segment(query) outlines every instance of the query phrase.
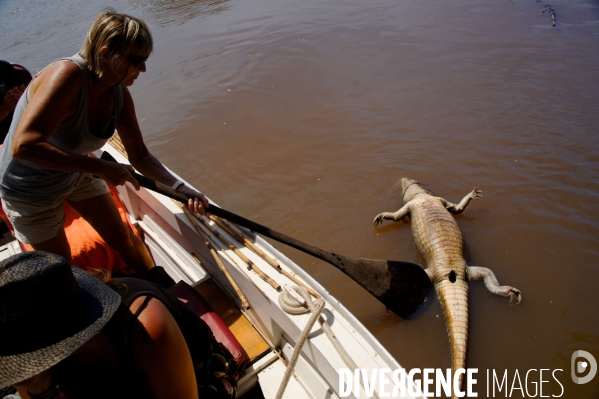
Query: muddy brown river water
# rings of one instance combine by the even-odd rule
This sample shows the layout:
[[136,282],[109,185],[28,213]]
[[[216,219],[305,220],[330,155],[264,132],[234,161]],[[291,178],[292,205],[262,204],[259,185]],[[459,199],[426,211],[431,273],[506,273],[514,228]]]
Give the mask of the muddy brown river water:
[[[225,208],[304,241],[338,253],[368,258],[405,260],[418,263],[408,223],[385,224],[376,230],[371,223],[377,213],[401,208],[401,192],[393,186],[403,176],[417,179],[438,195],[456,203],[476,185],[485,195],[456,218],[464,236],[468,263],[492,268],[501,283],[516,286],[524,295],[518,307],[488,293],[481,282],[470,282],[470,335],[467,366],[479,369],[477,389],[480,397],[487,397],[486,371],[507,372],[507,384],[516,387],[511,397],[532,397],[541,384],[544,396],[571,398],[599,398],[599,375],[585,385],[574,384],[571,375],[571,353],[585,349],[599,360],[599,138],[599,2],[595,0],[552,1],[516,0],[458,0],[451,2],[417,0],[261,0],[167,1],[1,0],[0,5],[0,57],[38,71],[54,59],[76,53],[91,22],[101,8],[109,5],[147,20],[155,37],[155,51],[146,64],[148,69],[131,88],[147,144],[160,160]],[[346,305],[406,368],[450,368],[449,346],[440,305],[433,293],[415,316],[405,321],[389,312],[348,277],[327,264],[276,243]],[[552,26],[549,8],[555,11],[556,27]],[[506,397],[505,389],[495,397]]]

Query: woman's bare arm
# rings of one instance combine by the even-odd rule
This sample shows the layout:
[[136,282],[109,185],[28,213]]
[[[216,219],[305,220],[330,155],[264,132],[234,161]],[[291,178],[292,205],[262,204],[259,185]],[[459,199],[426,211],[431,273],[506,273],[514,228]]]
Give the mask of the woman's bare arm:
[[[171,186],[178,180],[162,165],[162,163],[151,154],[145,144],[138,124],[133,101],[130,93],[128,89],[123,86],[123,108],[117,124],[117,129],[127,152],[129,160],[134,167],[144,175],[162,183]],[[200,192],[193,190],[186,186],[182,186],[179,190],[191,198],[195,198],[195,201],[190,200],[188,206],[191,211],[195,212],[204,213],[204,207],[208,207],[209,203],[206,197]]]
[[83,83],[82,75],[78,66],[71,62],[59,62],[50,66],[32,82],[29,92],[30,100],[22,116],[14,137],[11,149],[13,158],[30,162],[52,169],[88,173],[98,175],[114,185],[119,185],[128,180],[137,187],[139,186],[124,166],[63,150],[53,145],[47,141],[62,123],[74,114],[77,108]]

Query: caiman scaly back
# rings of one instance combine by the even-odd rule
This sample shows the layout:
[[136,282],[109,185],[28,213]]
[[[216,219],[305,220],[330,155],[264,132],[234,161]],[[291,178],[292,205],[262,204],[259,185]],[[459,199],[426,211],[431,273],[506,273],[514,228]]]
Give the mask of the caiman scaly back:
[[[494,294],[505,296],[520,302],[521,292],[513,287],[499,285],[492,271],[486,268],[467,265],[463,255],[463,238],[456,222],[450,213],[455,214],[461,213],[472,199],[481,199],[480,191],[475,188],[456,205],[433,195],[421,187],[417,181],[402,178],[402,186],[404,206],[395,213],[384,212],[376,216],[374,220],[375,227],[384,219],[398,221],[410,216],[414,242],[418,252],[426,267],[426,271],[434,285],[443,309],[450,342],[452,363],[452,377],[459,368],[465,368],[468,333],[468,280],[484,279],[486,287]],[[459,388],[462,389],[463,373],[459,380]]]

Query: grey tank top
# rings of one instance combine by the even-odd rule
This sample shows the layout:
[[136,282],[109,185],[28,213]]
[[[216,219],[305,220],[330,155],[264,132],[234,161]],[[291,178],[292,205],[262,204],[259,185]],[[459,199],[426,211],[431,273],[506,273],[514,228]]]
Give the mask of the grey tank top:
[[[55,198],[70,190],[80,177],[82,173],[56,170],[25,161],[13,159],[11,153],[12,144],[17,127],[29,100],[29,85],[17,104],[10,129],[0,152],[0,191],[3,196],[7,196],[28,199]],[[90,134],[87,112],[87,66],[84,60],[77,54],[75,56],[54,61],[70,61],[79,66],[83,79],[83,84],[76,112],[59,126],[47,141],[53,145],[66,151],[86,155],[104,146],[109,137],[100,138]],[[123,107],[122,88],[120,84],[112,88],[113,100],[112,121],[109,128],[113,131]]]

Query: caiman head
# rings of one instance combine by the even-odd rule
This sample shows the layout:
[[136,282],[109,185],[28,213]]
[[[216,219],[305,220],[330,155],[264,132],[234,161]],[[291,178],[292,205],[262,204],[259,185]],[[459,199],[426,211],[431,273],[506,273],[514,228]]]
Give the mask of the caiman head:
[[404,203],[406,203],[413,199],[417,195],[423,193],[429,193],[428,191],[421,187],[419,183],[415,180],[413,180],[406,178],[401,179],[403,199]]

